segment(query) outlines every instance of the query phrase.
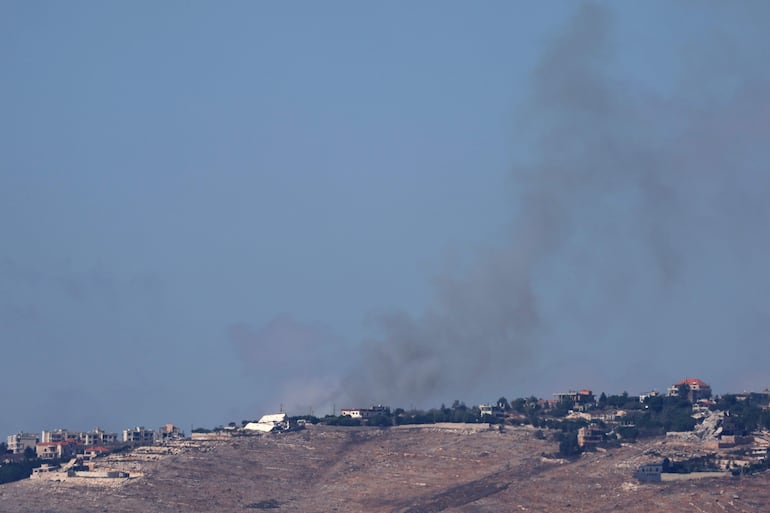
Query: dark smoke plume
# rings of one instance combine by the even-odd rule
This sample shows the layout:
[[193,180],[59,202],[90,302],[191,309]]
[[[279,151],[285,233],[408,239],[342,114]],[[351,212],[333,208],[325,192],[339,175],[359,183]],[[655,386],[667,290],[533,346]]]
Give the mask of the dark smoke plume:
[[[770,351],[764,342],[770,318],[764,292],[770,289],[766,264],[770,251],[767,136],[770,132],[770,96],[764,80],[742,75],[743,69],[731,69],[731,87],[719,92],[719,102],[712,102],[712,91],[690,89],[663,97],[613,75],[613,19],[605,7],[585,3],[546,51],[534,74],[530,101],[522,114],[520,146],[524,156],[512,173],[516,214],[508,242],[492,250],[461,277],[441,276],[437,281],[435,302],[420,317],[397,311],[376,317],[379,336],[365,343],[362,370],[349,375],[342,392],[353,404],[386,401],[397,404],[512,392],[509,387],[549,393],[561,387],[587,385],[612,390],[666,385],[672,379],[697,374],[725,385],[736,385],[723,376],[747,375],[757,365],[738,357],[736,353],[767,357]],[[682,83],[694,83],[693,76],[683,76]],[[722,69],[709,69],[709,75],[718,76]]]

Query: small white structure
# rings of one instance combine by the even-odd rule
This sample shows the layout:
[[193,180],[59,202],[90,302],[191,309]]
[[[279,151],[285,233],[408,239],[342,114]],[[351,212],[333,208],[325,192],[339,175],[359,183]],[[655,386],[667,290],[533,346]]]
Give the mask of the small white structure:
[[484,404],[480,404],[479,407],[480,414],[483,418],[483,416],[497,417],[501,418],[505,416],[505,412],[498,405]]
[[288,423],[286,413],[279,413],[277,414],[273,414],[263,415],[258,422],[250,422],[245,425],[243,429],[247,431],[253,431],[267,433],[279,429],[284,429],[288,428]]

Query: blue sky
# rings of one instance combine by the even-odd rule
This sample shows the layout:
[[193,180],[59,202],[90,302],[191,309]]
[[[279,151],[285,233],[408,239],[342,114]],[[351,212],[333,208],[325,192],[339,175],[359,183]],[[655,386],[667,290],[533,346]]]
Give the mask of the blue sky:
[[360,2],[3,2],[0,7],[0,326],[6,382],[0,431],[180,424],[209,425],[255,417],[283,406],[292,413],[321,412],[355,402],[429,406],[458,399],[473,402],[581,387],[637,394],[695,374],[721,390],[765,387],[767,305],[763,305],[767,274],[766,144],[768,35],[759,22],[768,10],[758,3],[424,2]]

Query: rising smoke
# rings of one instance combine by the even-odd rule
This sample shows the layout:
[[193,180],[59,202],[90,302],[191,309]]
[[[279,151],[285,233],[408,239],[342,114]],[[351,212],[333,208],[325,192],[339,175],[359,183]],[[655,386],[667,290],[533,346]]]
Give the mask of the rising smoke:
[[[500,395],[548,394],[561,388],[586,386],[596,390],[641,392],[694,374],[708,380],[717,390],[766,387],[765,366],[770,350],[764,339],[770,330],[770,308],[765,296],[769,289],[770,215],[767,135],[770,131],[770,95],[764,70],[737,44],[728,58],[724,57],[724,35],[715,42],[707,34],[686,52],[681,78],[668,77],[665,95],[617,73],[619,59],[613,31],[617,26],[608,7],[585,3],[547,48],[531,77],[531,95],[517,122],[517,163],[510,174],[515,215],[507,239],[485,252],[463,273],[446,273],[435,278],[435,299],[420,316],[395,311],[373,316],[375,336],[363,343],[360,360],[346,376],[327,357],[336,345],[331,334],[280,318],[259,332],[237,325],[230,333],[244,361],[259,360],[262,347],[277,347],[296,375],[311,378],[301,389],[286,393],[322,404],[434,405],[451,399],[494,400]],[[747,23],[753,16],[749,11],[742,14]]]
[[[397,311],[376,318],[379,336],[365,342],[363,370],[349,375],[343,388],[352,403],[387,401],[397,404],[487,395],[486,400],[497,398],[493,393],[535,392],[546,387],[589,386],[612,391],[665,385],[673,379],[696,373],[725,386],[742,386],[752,372],[761,373],[761,366],[743,355],[765,358],[770,352],[764,342],[770,318],[764,292],[770,288],[766,264],[770,251],[767,136],[770,132],[770,96],[751,68],[738,70],[731,62],[730,79],[715,97],[713,87],[680,91],[670,96],[656,95],[640,86],[613,76],[613,18],[605,7],[585,3],[545,52],[532,78],[532,96],[520,122],[523,159],[512,172],[516,210],[509,240],[483,257],[462,277],[442,276],[437,281],[435,301],[420,317]],[[723,69],[707,69],[701,80],[710,85]],[[698,82],[691,74],[682,78],[682,85]]]

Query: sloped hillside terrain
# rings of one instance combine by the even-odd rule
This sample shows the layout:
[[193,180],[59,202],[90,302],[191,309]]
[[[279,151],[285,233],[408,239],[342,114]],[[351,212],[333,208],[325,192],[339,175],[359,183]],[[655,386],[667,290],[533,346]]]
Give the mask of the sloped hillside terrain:
[[555,442],[537,438],[532,428],[486,429],[480,426],[452,425],[392,428],[388,429],[312,427],[300,432],[237,438],[225,441],[191,443],[111,462],[112,467],[129,470],[139,477],[107,483],[87,480],[43,481],[27,480],[0,487],[0,511],[10,513],[139,512],[251,512],[354,513],[517,512],[606,512],[697,511],[702,513],[770,512],[770,479],[767,475],[642,484],[633,479],[633,472],[640,463],[654,460],[667,449],[666,441],[643,442],[626,447],[589,453],[572,462],[542,457],[557,450]]

